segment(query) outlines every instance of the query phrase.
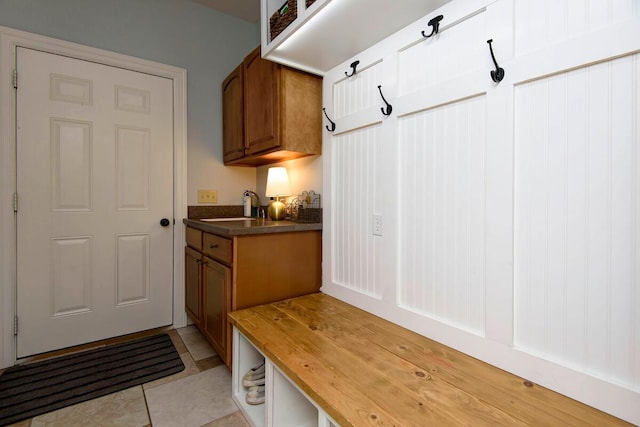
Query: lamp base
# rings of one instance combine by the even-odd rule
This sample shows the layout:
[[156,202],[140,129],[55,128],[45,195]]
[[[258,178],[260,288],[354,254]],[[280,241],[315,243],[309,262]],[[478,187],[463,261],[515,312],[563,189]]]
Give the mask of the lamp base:
[[268,216],[273,220],[285,220],[285,213],[286,207],[284,203],[280,201],[274,201],[269,205],[268,210]]

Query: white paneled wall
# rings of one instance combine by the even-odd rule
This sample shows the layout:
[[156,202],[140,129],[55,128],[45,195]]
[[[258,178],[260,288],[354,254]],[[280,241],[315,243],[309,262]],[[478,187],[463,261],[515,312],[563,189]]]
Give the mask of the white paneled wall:
[[638,283],[640,226],[640,161],[640,55],[631,55],[519,85],[515,90],[515,284],[515,344],[526,351],[640,390],[640,294]]
[[618,24],[640,14],[640,3],[636,0],[546,0],[542,1],[515,1],[515,35],[516,55],[522,55],[585,34]]
[[342,134],[334,139],[331,162],[333,170],[332,192],[333,196],[331,249],[332,247],[332,280],[337,284],[379,299],[381,294],[380,271],[380,237],[372,235],[372,214],[380,212],[380,202],[381,176],[378,172],[382,166],[380,125],[375,125]]
[[[358,65],[356,76],[348,77],[344,74],[342,80],[335,83],[333,87],[333,103],[335,118],[338,119],[376,105],[380,104],[380,97],[377,86],[381,81],[381,70],[383,65],[381,61],[369,65],[361,64]],[[353,70],[348,70],[350,74]]]
[[485,260],[484,153],[486,140],[485,96],[478,96],[399,118],[400,182],[400,205],[401,217],[399,231],[399,304],[404,307],[480,335],[484,333]]
[[486,23],[486,12],[481,12],[441,32],[437,36],[426,40],[417,32],[417,41],[398,52],[398,69],[399,95],[404,95],[449,81],[454,78],[468,73],[470,69],[486,62],[488,47],[484,36]]
[[[640,0],[455,0],[330,71],[324,78],[324,95],[329,114],[336,117],[337,131],[325,133],[325,225],[324,267],[332,272],[323,276],[323,291],[518,375],[640,425],[640,124]],[[430,18],[443,13],[440,35],[425,39],[420,34]],[[493,38],[496,60],[505,71],[504,81],[492,82],[489,71],[495,70],[487,42]],[[384,234],[373,236],[372,215],[384,214]],[[394,111],[389,117],[382,116],[378,83]],[[364,63],[360,76],[344,77],[354,59]]]

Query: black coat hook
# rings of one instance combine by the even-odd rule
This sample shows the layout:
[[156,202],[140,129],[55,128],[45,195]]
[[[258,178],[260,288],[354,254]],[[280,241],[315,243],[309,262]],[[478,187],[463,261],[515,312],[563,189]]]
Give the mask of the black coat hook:
[[381,96],[386,105],[386,108],[381,108],[381,110],[383,115],[388,116],[391,114],[392,110],[392,105],[388,103],[381,91],[381,85],[378,85],[378,88]]
[[359,64],[359,62],[361,61],[357,60],[352,63],[351,63],[350,67],[352,68],[351,74],[347,74],[349,73],[345,72],[345,76],[350,77],[356,74],[356,69]]
[[496,69],[491,71],[490,73],[491,77],[494,82],[498,83],[503,80],[505,73],[504,69],[500,67],[499,66],[495,58],[492,46],[493,39],[487,40],[488,45],[489,44],[491,56],[493,61],[496,68]]
[[443,18],[443,15],[439,15],[435,17],[428,21],[428,25],[432,27],[432,32],[428,35],[426,35],[425,31],[422,31],[422,36],[426,38],[428,38],[438,33],[439,31],[439,26],[440,22]]
[[323,108],[324,115],[331,124],[331,126],[325,125],[327,126],[325,126],[328,131],[331,132],[335,131],[336,125],[329,117],[326,112],[326,108]]

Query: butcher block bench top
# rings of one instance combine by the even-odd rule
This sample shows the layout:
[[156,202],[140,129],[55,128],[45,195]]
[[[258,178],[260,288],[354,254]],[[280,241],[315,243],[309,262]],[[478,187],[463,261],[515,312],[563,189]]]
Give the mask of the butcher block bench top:
[[619,419],[495,367],[322,293],[318,293],[229,313],[230,320],[247,339],[341,426],[496,426],[592,426],[628,425]]

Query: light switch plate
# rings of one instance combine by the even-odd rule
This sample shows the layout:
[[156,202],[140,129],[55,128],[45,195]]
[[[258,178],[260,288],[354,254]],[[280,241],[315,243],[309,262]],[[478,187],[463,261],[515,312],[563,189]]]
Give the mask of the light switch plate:
[[218,202],[218,198],[217,191],[215,190],[198,190],[198,203],[210,203],[214,204]]

